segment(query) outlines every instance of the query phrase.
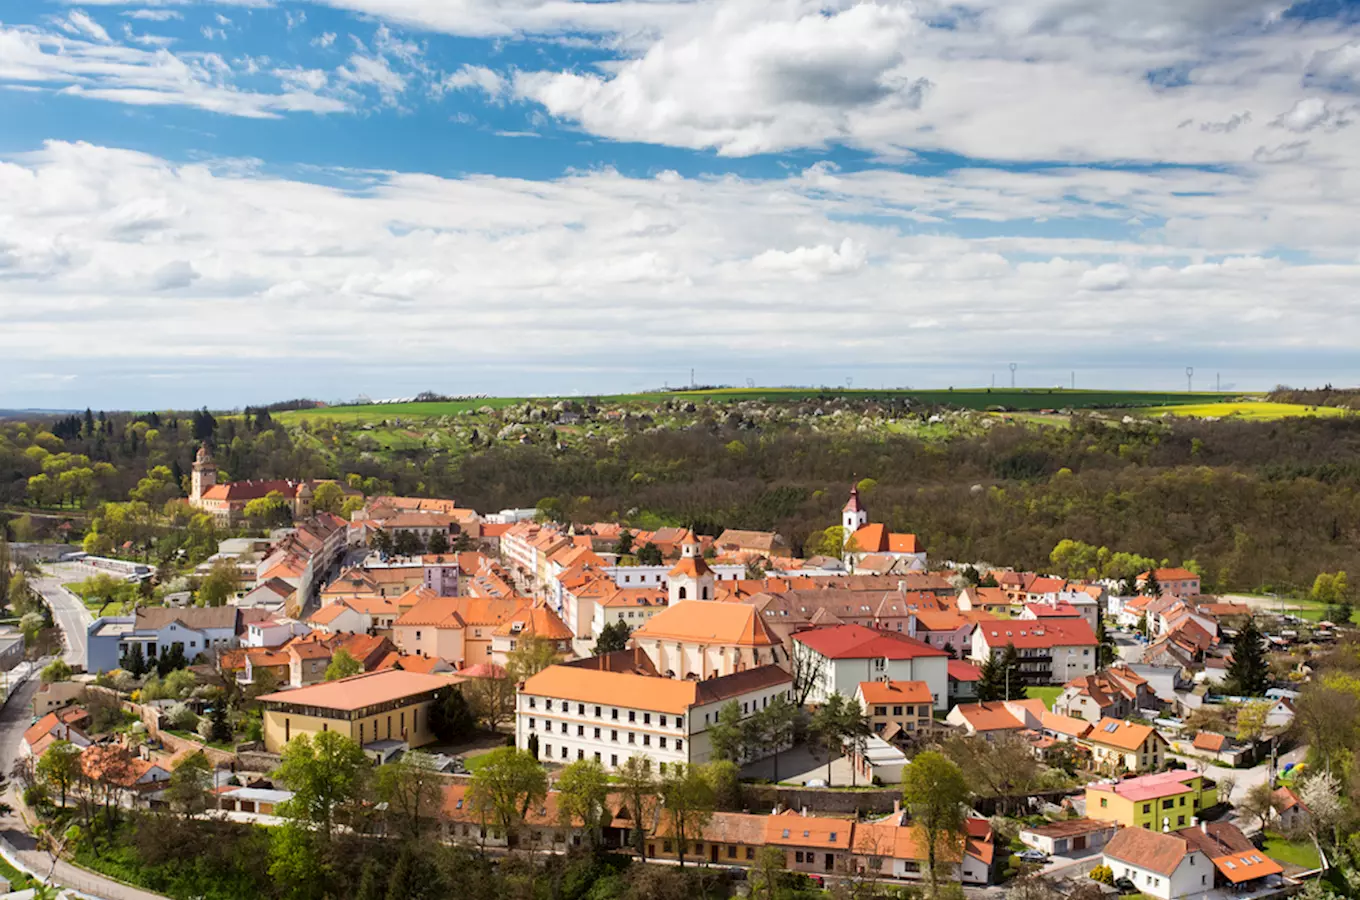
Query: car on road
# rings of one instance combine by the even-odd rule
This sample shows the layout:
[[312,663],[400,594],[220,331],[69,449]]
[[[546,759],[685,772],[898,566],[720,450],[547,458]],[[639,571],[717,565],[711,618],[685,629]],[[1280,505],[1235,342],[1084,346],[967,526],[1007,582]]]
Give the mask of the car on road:
[[1037,849],[1028,849],[1017,854],[1018,859],[1024,862],[1031,863],[1043,863],[1049,860],[1049,854]]

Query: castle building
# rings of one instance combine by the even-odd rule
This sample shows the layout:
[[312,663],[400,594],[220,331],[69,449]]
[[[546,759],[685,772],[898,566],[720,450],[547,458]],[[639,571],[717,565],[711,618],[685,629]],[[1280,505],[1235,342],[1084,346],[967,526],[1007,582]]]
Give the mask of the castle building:
[[703,558],[700,547],[700,542],[692,531],[687,531],[680,540],[681,550],[681,559],[668,573],[669,600],[672,606],[683,600],[699,600],[710,601],[715,599],[716,574]]
[[[313,500],[315,489],[324,481],[263,480],[255,481],[251,480],[219,483],[217,466],[205,442],[199,449],[192,469],[189,501],[191,505],[212,515],[222,525],[236,525],[245,519],[245,507],[250,501],[267,497],[271,493],[279,493],[291,506],[294,520],[306,519],[314,513]],[[360,493],[345,485],[335,482],[347,496],[356,496]]]

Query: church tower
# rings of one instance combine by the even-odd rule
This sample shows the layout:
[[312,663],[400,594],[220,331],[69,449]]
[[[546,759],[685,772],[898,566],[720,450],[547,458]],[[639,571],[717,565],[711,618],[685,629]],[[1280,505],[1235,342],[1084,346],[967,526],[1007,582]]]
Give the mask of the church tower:
[[680,539],[681,551],[681,560],[668,572],[669,603],[673,605],[683,600],[715,600],[715,575],[702,556],[699,539],[690,530]]
[[203,495],[206,491],[217,483],[217,468],[205,441],[198,451],[195,462],[192,468],[190,502],[194,505],[199,505]]
[[843,516],[842,525],[844,533],[843,538],[844,543],[848,544],[852,535],[869,522],[867,511],[861,503],[858,492],[857,485],[853,485],[849,499],[843,510]]

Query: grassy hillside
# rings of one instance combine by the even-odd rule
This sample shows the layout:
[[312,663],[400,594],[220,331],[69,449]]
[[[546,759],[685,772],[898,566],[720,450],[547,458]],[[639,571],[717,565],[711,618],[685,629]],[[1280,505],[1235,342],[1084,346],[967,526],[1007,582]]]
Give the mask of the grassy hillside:
[[[978,410],[999,407],[1023,411],[1050,409],[1156,408],[1240,399],[1240,394],[1042,389],[891,390],[812,388],[732,388],[724,389],[608,395],[597,398],[607,404],[653,403],[672,398],[719,402],[762,401],[801,401],[832,397],[869,401],[911,400]],[[419,419],[446,416],[486,407],[497,409],[525,402],[527,398],[502,397],[473,400],[329,407],[312,410],[297,410],[274,415],[277,420],[292,425],[303,419],[358,423],[397,418]],[[536,398],[548,402],[558,398]]]

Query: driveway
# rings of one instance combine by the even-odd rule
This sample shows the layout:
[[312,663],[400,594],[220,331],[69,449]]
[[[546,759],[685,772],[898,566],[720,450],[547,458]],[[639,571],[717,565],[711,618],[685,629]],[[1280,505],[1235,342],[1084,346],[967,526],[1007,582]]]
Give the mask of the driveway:
[[[1234,779],[1234,786],[1230,797],[1220,797],[1220,801],[1231,802],[1240,802],[1253,787],[1268,780],[1270,768],[1269,760],[1249,769],[1235,769],[1209,764],[1203,773],[1209,778],[1220,782],[1225,777]],[[1277,759],[1276,768],[1277,775],[1288,763],[1298,763],[1306,760],[1308,749],[1305,745],[1280,755]],[[1193,770],[1198,771],[1203,761],[1192,757],[1171,753],[1170,756],[1182,761]],[[1229,817],[1235,820],[1236,814],[1235,810]]]

